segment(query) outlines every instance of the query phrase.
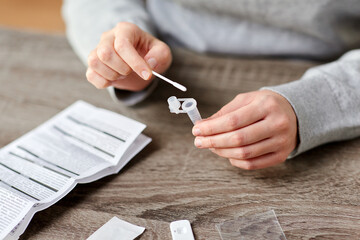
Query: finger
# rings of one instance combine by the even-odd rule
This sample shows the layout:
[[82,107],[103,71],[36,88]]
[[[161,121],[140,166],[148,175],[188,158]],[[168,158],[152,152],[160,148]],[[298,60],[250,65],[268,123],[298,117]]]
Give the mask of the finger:
[[112,84],[110,83],[112,82],[108,81],[93,70],[90,68],[89,67],[86,73],[86,76],[89,82],[93,84],[96,88],[101,89],[108,87]]
[[229,113],[223,115],[216,118],[208,119],[210,120],[200,122],[194,126],[192,131],[195,136],[206,136],[233,131],[240,128],[244,127],[260,120],[265,117],[265,112],[258,107],[253,104],[249,104]]
[[94,51],[92,51],[88,58],[88,66],[100,75],[106,79],[111,81],[118,80],[121,76],[121,75],[110,68],[103,63],[98,57],[98,56],[95,49]]
[[146,54],[144,58],[152,70],[162,73],[163,72],[169,67],[172,61],[172,58],[170,49],[166,44],[159,40],[155,39],[151,45],[150,48],[149,52]]
[[134,35],[141,39],[143,34],[140,29],[139,32],[133,33],[138,30],[129,31],[123,28],[121,28],[116,34],[116,36],[122,36],[115,38],[114,46],[116,51],[121,58],[125,61],[132,70],[136,72],[139,76],[145,80],[149,80],[152,74],[151,70],[143,58],[138,53],[134,46],[136,43],[134,38],[135,37],[129,34],[136,34]]
[[247,160],[229,159],[230,162],[233,166],[247,170],[253,170],[265,168],[276,165],[282,163],[286,160],[286,156],[282,156],[281,154],[275,153],[269,153],[269,154]]
[[145,81],[141,78],[134,72],[130,73],[132,74],[127,75],[124,79],[116,81],[112,81],[112,86],[119,89],[127,90],[136,92],[140,91],[144,89],[150,84],[151,84],[151,81]]
[[249,104],[251,97],[249,96],[253,94],[251,93],[245,93],[243,94],[238,94],[234,99],[224,106],[217,112],[208,118],[209,119],[211,119],[216,118],[222,116],[239,108],[248,104]]
[[229,148],[245,146],[268,138],[272,136],[272,131],[270,131],[270,127],[267,121],[262,120],[253,124],[235,131],[220,134],[211,136],[203,137],[195,137],[195,146],[199,148]]
[[273,138],[269,138],[256,143],[241,147],[233,148],[215,148],[211,150],[211,151],[220,156],[225,158],[229,158],[241,160],[245,160],[257,157],[273,152],[277,151],[280,147],[276,143],[274,139]]
[[129,75],[132,71],[132,70],[125,61],[121,59],[121,58],[115,50],[114,45],[114,39],[115,39],[113,34],[103,37],[98,47],[97,48],[97,55],[100,60],[106,65],[110,68],[117,72],[120,75],[125,76]]

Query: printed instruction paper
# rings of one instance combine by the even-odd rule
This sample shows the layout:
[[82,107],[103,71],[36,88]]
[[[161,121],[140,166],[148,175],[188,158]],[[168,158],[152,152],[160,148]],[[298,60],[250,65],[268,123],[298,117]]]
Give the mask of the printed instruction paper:
[[152,140],[141,133],[147,127],[141,123],[116,113],[103,109],[97,108],[83,101],[78,101],[42,125],[6,146],[0,150],[0,239],[11,236],[16,238],[24,232],[32,217],[35,213],[52,205],[63,197],[74,188],[77,183],[84,183],[94,181],[100,178],[117,172]]

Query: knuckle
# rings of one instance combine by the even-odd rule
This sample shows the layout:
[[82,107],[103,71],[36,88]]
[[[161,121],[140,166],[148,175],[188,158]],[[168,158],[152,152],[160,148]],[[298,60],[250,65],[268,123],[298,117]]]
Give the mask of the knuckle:
[[245,138],[243,134],[239,133],[235,133],[231,138],[232,143],[237,146],[241,146],[244,142]]
[[101,84],[92,84],[98,89],[102,89],[103,88],[99,85]]
[[207,134],[211,135],[215,132],[213,124],[206,124],[202,126],[204,127],[200,130],[203,130],[201,131]]
[[170,48],[164,43],[162,43],[161,46],[162,50],[161,51],[162,57],[165,59],[171,59],[172,57]]
[[114,73],[111,73],[111,76],[109,80],[117,80],[120,76],[120,74],[116,72],[112,72]]
[[270,112],[275,111],[278,107],[278,103],[275,97],[271,95],[267,95],[264,100],[266,109]]
[[112,58],[112,56],[113,52],[111,48],[106,46],[102,46],[104,47],[99,47],[97,51],[98,56],[101,61],[107,62],[111,60]]
[[137,63],[134,64],[129,65],[129,67],[132,67],[130,68],[134,70],[132,71],[137,71],[142,72],[140,71],[144,68],[141,67],[143,66]]
[[229,159],[231,165],[235,167],[238,167],[236,161],[238,160],[233,159]]
[[122,29],[136,29],[137,27],[137,25],[129,22],[123,21],[122,22],[118,22],[116,25],[116,28],[121,30]]
[[109,86],[109,85],[108,81],[102,81],[98,83],[94,86],[98,89],[103,89]]
[[127,22],[119,22],[117,23],[115,28],[120,29],[122,29],[126,24],[127,26]]
[[284,146],[287,142],[287,138],[283,136],[281,137],[279,137],[279,146]]
[[214,116],[217,117],[225,115],[224,114],[224,108],[221,108]]
[[121,21],[123,22],[118,22],[116,25],[115,29],[120,30],[120,31],[126,28],[130,28],[130,23],[128,22]]
[[240,99],[242,96],[242,94],[237,94],[234,99]]
[[245,161],[243,165],[243,169],[248,170],[254,170],[256,169],[256,165],[251,161]]
[[127,76],[131,74],[132,72],[132,70],[129,66],[125,65],[124,67],[123,65],[120,73],[125,76]]
[[108,31],[104,32],[101,34],[101,36],[100,40],[102,40],[108,37],[110,32]]
[[290,121],[288,117],[284,116],[280,116],[282,117],[279,117],[275,124],[275,128],[278,130],[285,130],[289,129],[290,125]]
[[211,136],[208,140],[209,148],[215,148],[216,146],[216,144],[213,138]]
[[222,153],[221,149],[211,148],[209,148],[210,151],[220,156],[223,156],[223,151]]
[[92,68],[96,68],[98,66],[99,62],[99,60],[97,56],[95,55],[97,54],[90,54],[88,58],[88,66]]
[[237,156],[242,159],[247,159],[251,157],[251,152],[246,148],[242,148],[238,149],[238,151]]
[[228,116],[227,123],[228,121],[228,126],[232,128],[236,128],[238,126],[239,118],[237,115],[233,114],[232,114]]
[[143,64],[141,63],[134,63],[136,64],[132,64],[131,67],[134,71],[139,71],[139,72],[143,69],[145,68]]
[[279,152],[274,155],[274,157],[273,161],[277,163],[281,163],[285,162],[288,156],[288,154],[284,151],[280,152]]
[[122,38],[118,38],[115,42],[115,48],[117,52],[121,54],[125,48],[126,49],[129,46],[130,42],[131,42],[129,38],[123,37]]
[[162,58],[164,62],[162,63],[165,65],[170,64],[172,61],[172,56],[170,51],[163,51],[162,54],[161,58]]
[[94,72],[89,69],[88,69],[86,73],[86,77],[89,82],[93,82],[93,80],[95,76]]
[[288,155],[285,155],[280,157],[280,162],[283,163],[287,160]]
[[236,166],[234,162],[234,160],[230,159],[229,160],[231,165],[235,167]]
[[89,69],[88,69],[86,73],[87,80],[98,89],[102,89],[107,87],[109,86],[109,82],[105,80],[101,81],[96,80],[97,77],[95,72]]

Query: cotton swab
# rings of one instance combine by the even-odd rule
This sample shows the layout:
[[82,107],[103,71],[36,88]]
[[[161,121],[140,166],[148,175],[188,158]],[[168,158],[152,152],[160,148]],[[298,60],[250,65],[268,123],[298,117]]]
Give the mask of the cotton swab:
[[185,92],[186,90],[187,92],[187,88],[184,86],[167,78],[158,73],[154,71],[151,72],[157,77],[167,82],[180,90]]

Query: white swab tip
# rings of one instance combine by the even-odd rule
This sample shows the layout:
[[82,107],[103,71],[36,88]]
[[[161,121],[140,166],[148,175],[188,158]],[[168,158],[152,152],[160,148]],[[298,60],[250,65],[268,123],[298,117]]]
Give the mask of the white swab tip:
[[174,86],[180,90],[184,92],[188,91],[186,90],[188,89],[184,86],[175,82],[174,82],[173,86]]

